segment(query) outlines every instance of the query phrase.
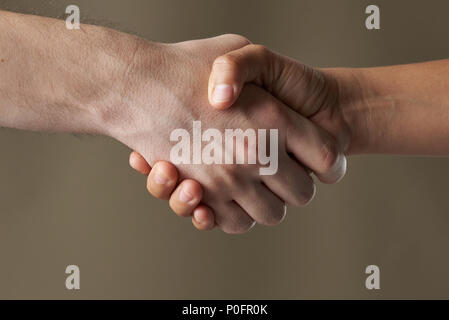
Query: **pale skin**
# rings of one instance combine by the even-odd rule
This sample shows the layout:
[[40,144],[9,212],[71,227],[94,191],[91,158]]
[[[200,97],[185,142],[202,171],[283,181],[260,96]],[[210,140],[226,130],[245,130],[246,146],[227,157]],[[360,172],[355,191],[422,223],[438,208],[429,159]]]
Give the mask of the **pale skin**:
[[[305,116],[337,137],[347,154],[394,154],[440,156],[449,156],[449,59],[415,64],[384,67],[353,69],[349,68],[312,70],[299,62],[272,52],[264,47],[256,45],[249,45],[219,57],[215,60],[209,80],[209,101],[213,108],[223,110],[231,107],[236,100],[245,84],[251,82],[263,87],[291,108]],[[179,207],[175,183],[163,189],[149,175],[148,184],[150,193],[159,198],[170,198],[170,204],[176,213]],[[200,230],[214,228],[214,212],[197,212],[194,207],[183,208],[183,212],[193,212],[193,224]],[[148,173],[151,169],[137,153],[132,153],[130,165],[143,173]],[[310,98],[316,88],[334,88],[335,94],[323,94],[320,103]],[[214,91],[218,86],[225,92],[227,99],[214,100]],[[163,169],[175,176],[176,169],[172,164],[165,163]],[[199,198],[202,190],[196,185],[192,192],[196,191]],[[332,86],[326,81],[336,81],[338,85]],[[314,83],[313,76],[322,79]]]
[[[70,132],[107,135],[139,152],[131,157],[131,164],[142,172],[149,173],[149,190],[159,198],[171,198],[170,205],[180,216],[192,216],[200,229],[208,229],[217,224],[226,233],[244,233],[257,223],[271,225],[279,223],[285,215],[285,204],[305,205],[313,198],[315,187],[309,172],[314,173],[322,182],[335,183],[344,175],[346,164],[340,139],[287,106],[257,85],[247,84],[229,110],[220,112],[208,106],[207,83],[213,62],[218,57],[246,46],[249,42],[242,36],[226,35],[215,38],[171,44],[152,43],[137,37],[96,26],[82,25],[80,30],[66,30],[64,21],[0,11],[0,121],[0,126],[35,131]],[[222,131],[226,128],[279,129],[279,171],[271,176],[258,175],[260,165],[179,165],[177,170],[168,163],[170,150],[169,136],[171,131],[178,128],[190,129],[193,120],[199,120],[207,127],[213,127]],[[326,88],[311,95],[311,100],[319,101]]]

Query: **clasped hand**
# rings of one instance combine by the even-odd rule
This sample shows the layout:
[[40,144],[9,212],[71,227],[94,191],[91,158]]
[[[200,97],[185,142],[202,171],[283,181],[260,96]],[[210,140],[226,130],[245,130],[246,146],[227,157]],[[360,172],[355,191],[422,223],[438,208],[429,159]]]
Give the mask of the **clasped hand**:
[[[349,133],[339,106],[338,80],[318,70],[310,68],[298,62],[274,53],[263,47],[250,44],[247,39],[236,35],[225,35],[214,38],[160,46],[161,56],[169,56],[159,74],[157,85],[159,99],[148,107],[149,95],[154,94],[154,82],[151,87],[145,85],[146,76],[144,70],[152,66],[145,57],[145,48],[141,47],[133,66],[138,71],[132,81],[135,86],[130,100],[129,125],[116,133],[116,138],[136,150],[131,154],[130,163],[133,168],[144,174],[148,174],[147,187],[151,194],[160,199],[169,199],[170,206],[177,215],[184,217],[192,217],[193,224],[200,230],[207,230],[217,226],[227,233],[244,233],[257,223],[268,225],[278,224],[286,214],[285,205],[303,206],[310,202],[316,192],[312,174],[324,183],[335,183],[343,177],[346,167],[344,152],[349,144]],[[169,132],[176,128],[191,130],[193,121],[200,120],[204,128],[216,128],[223,133],[227,128],[278,129],[278,167],[276,173],[271,175],[259,175],[260,164],[180,164],[175,167],[169,160],[170,149]]]

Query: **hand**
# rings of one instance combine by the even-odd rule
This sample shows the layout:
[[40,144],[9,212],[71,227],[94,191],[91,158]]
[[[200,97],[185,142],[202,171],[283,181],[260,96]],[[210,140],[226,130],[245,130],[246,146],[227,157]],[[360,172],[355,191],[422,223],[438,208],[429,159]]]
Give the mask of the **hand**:
[[[295,122],[292,130],[293,136],[292,140],[296,139],[296,143],[290,146],[291,152],[295,154],[296,158],[304,163],[310,168],[315,171],[322,180],[326,182],[335,182],[341,177],[344,165],[342,161],[343,157],[338,155],[338,151],[335,147],[335,144],[329,136],[323,131],[317,130],[307,122],[302,123]],[[256,221],[266,224],[271,224],[279,222],[282,219],[283,213],[279,214],[282,201],[278,201],[281,199],[294,204],[304,204],[308,202],[303,199],[297,200],[302,196],[290,187],[294,187],[300,193],[303,187],[299,187],[293,182],[286,186],[291,188],[287,191],[284,186],[280,187],[279,181],[283,178],[288,181],[288,175],[302,174],[300,181],[305,179],[310,183],[310,179],[301,167],[292,166],[289,162],[290,158],[285,154],[281,164],[279,165],[280,169],[284,164],[290,167],[289,170],[281,169],[286,175],[277,175],[277,183],[272,181],[264,184],[271,185],[275,190],[277,197],[273,197],[268,191],[265,198],[261,199],[262,193],[268,190],[256,186],[260,192],[255,192],[258,194],[248,195],[250,189],[246,188],[242,195],[239,195],[240,202],[245,204],[242,206],[249,208],[250,216],[255,218]],[[178,187],[171,197],[170,203],[175,212],[183,216],[191,214],[196,205],[201,199],[201,189],[197,183],[193,180],[183,181],[184,186]],[[181,209],[178,206],[180,191],[178,189],[184,190],[183,187],[196,189],[189,193],[194,196],[198,201],[192,202],[187,206],[184,204]],[[159,197],[166,198],[169,192],[175,186],[177,178],[173,178],[171,184],[160,193],[151,191],[152,182],[148,184],[150,192]],[[275,110],[271,110],[271,114],[282,119],[279,127],[286,128],[292,127],[284,117],[279,117],[279,112],[285,106],[279,105]],[[213,226],[213,222],[207,218],[212,216],[212,212],[209,208],[205,210],[201,210],[204,214],[197,214],[207,220],[206,224],[208,227]],[[306,130],[302,133],[307,135],[307,142],[297,136],[299,127],[306,126]],[[298,151],[302,146],[312,151],[309,155],[302,154]],[[259,115],[263,114],[263,107],[265,101],[261,101],[257,111]],[[289,114],[288,117],[296,121],[302,118],[297,118],[296,114]],[[273,205],[277,206],[278,212],[272,211]],[[253,94],[256,98],[259,93],[256,90]],[[305,198],[309,198],[313,193],[313,185],[312,192]],[[271,221],[273,214],[278,217]],[[274,120],[269,118],[264,120],[267,122]],[[258,201],[262,201],[262,205],[256,205]],[[251,100],[245,103],[251,106]],[[149,182],[153,180],[150,173]],[[173,177],[176,175],[176,170],[171,170],[175,173]],[[252,107],[244,106],[247,109]],[[237,169],[239,167],[234,167],[233,170]],[[252,115],[252,117],[257,117],[257,115]],[[167,163],[165,168],[169,168]],[[237,114],[240,115],[242,110]],[[250,115],[246,112],[246,116]],[[313,152],[313,148],[317,149]]]
[[[216,222],[227,232],[242,232],[255,221],[272,225],[283,218],[283,212],[278,202],[306,203],[315,188],[306,172],[313,172],[324,182],[334,182],[344,174],[344,160],[341,149],[349,153],[387,153],[437,155],[447,155],[449,149],[447,136],[448,60],[390,67],[347,69],[311,69],[300,63],[273,53],[263,47],[249,45],[246,39],[235,35],[171,45],[152,44],[136,37],[100,27],[83,25],[84,32],[72,32],[62,27],[59,20],[0,11],[0,27],[7,31],[0,34],[2,69],[0,74],[1,126],[25,130],[101,134],[109,135],[137,149],[153,167],[149,180],[160,185],[150,185],[150,191],[166,198],[171,192],[171,205],[178,214],[190,214],[201,201],[214,206]],[[254,173],[260,166],[201,166],[181,166],[179,174],[167,162],[161,162],[171,176],[160,177],[157,160],[168,159],[168,134],[170,130],[190,127],[193,119],[204,121],[205,125],[218,124],[216,130],[231,127],[271,129],[281,127],[280,170],[274,176],[262,177]],[[236,107],[221,113],[207,111],[207,100],[203,86],[213,60],[224,54],[216,61],[210,80],[209,97],[217,108]],[[324,131],[286,108],[282,103],[253,85],[261,86],[333,134],[339,145]],[[179,175],[181,180],[191,176],[203,185],[203,189],[193,180],[186,180],[173,192]],[[191,200],[179,205],[186,195],[190,195]],[[243,83],[253,81],[242,92]]]
[[[209,80],[208,93],[210,103],[214,108],[222,110],[229,108],[237,99],[246,83],[253,83],[265,89],[292,109],[304,116],[311,119],[314,123],[331,133],[338,141],[342,149],[347,151],[351,141],[350,127],[341,107],[344,102],[345,94],[341,81],[332,69],[322,70],[312,68],[288,57],[273,52],[263,46],[251,44],[219,57],[215,60]],[[228,92],[227,96],[216,99],[216,88]]]

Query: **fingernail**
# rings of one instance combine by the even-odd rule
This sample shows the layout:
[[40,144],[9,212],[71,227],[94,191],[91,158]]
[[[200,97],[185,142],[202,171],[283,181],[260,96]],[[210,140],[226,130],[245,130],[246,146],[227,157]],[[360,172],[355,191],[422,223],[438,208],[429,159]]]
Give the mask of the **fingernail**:
[[227,84],[220,84],[215,86],[213,93],[212,98],[214,102],[223,102],[230,101],[233,97],[233,88],[231,85]]
[[347,166],[347,161],[346,157],[343,153],[339,154],[339,155],[334,168],[333,169],[334,172],[333,172],[337,178],[336,179],[337,182],[341,180],[344,176],[346,172]]
[[195,210],[193,214],[195,221],[200,224],[204,224],[206,222],[204,218],[203,220],[203,217],[198,210]]
[[337,158],[337,159],[335,163],[331,169],[327,174],[330,179],[332,183],[336,183],[340,181],[344,176],[346,172],[347,162],[345,155],[342,153],[340,153]]
[[165,175],[161,173],[156,171],[154,175],[154,179],[158,184],[165,185],[169,180]]
[[190,202],[193,198],[193,197],[190,193],[183,190],[181,190],[179,196],[179,198],[182,202],[186,203]]
[[201,215],[199,214],[197,210],[196,210],[194,211],[193,212],[193,217],[195,220],[197,222],[201,224],[202,224],[205,222],[201,220]]

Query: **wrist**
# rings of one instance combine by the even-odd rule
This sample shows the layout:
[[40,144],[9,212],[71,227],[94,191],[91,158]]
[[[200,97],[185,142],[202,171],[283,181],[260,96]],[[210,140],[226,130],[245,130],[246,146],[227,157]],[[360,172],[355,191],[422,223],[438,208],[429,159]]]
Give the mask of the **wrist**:
[[142,39],[102,27],[92,26],[83,26],[88,36],[88,51],[84,57],[86,65],[82,72],[80,84],[84,90],[75,91],[75,108],[82,111],[87,116],[84,122],[85,130],[90,133],[107,135],[113,137],[115,133],[126,120],[128,97],[130,92],[134,90],[134,85],[132,81],[141,46],[146,42]]
[[146,117],[145,127],[151,128],[153,123],[148,123],[148,119],[157,121],[158,108],[167,106],[167,89],[163,84],[169,70],[167,63],[171,45],[153,43],[140,38],[108,30],[107,32],[112,34],[111,52],[104,53],[107,67],[102,72],[102,76],[105,80],[103,90],[109,93],[103,96],[97,108],[93,108],[93,115],[102,133],[120,141],[131,134],[136,127],[140,126],[144,116],[150,113],[151,117]]
[[[135,123],[138,113],[135,106],[144,104],[150,107],[154,105],[153,98],[157,81],[162,73],[164,56],[162,52],[163,45],[150,42],[138,37],[106,28],[90,25],[82,25],[83,33],[77,33],[73,41],[81,47],[76,66],[77,71],[73,80],[69,78],[67,85],[74,87],[69,98],[71,107],[81,114],[80,125],[83,132],[105,135],[117,139],[129,129]],[[135,101],[138,96],[144,96],[144,101]]]
[[346,149],[346,154],[359,154],[369,152],[372,138],[372,131],[373,120],[370,116],[372,112],[370,105],[366,101],[366,92],[371,90],[369,88],[369,83],[365,74],[365,69],[349,68],[335,68],[331,69],[325,69],[325,72],[331,75],[336,81],[338,89],[338,100],[337,104],[343,122],[340,126],[348,129],[349,142]]

